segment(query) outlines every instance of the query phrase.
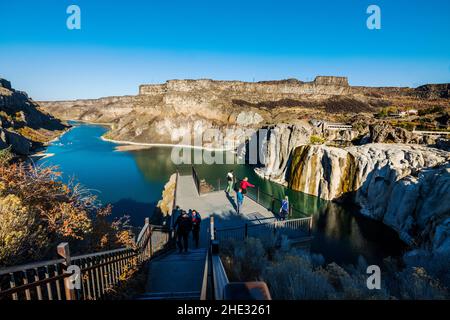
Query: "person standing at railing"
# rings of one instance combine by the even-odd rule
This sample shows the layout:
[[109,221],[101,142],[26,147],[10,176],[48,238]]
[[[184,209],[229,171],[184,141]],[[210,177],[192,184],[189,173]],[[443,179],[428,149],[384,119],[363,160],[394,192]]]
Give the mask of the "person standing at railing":
[[227,173],[227,183],[226,194],[227,192],[228,196],[233,189],[234,181],[234,174],[233,170],[232,170]]
[[188,238],[189,234],[192,229],[192,223],[191,219],[187,213],[187,212],[183,210],[181,214],[177,219],[174,225],[174,228],[176,228],[177,236],[177,243],[179,250],[180,253],[189,251],[188,250]]
[[237,214],[240,214],[241,208],[243,204],[244,196],[240,187],[236,193],[236,197],[237,201],[236,200],[237,208]]
[[248,182],[248,177],[246,177],[241,181],[240,186],[241,190],[242,188],[242,193],[245,195],[247,192],[247,188],[250,187],[254,187],[256,186]]
[[196,248],[200,247],[199,246],[199,238],[200,232],[201,218],[200,214],[195,210],[192,210],[192,214],[191,218],[192,222],[192,227],[193,239],[195,243]]
[[289,201],[288,196],[285,196],[281,203],[281,206],[279,214],[280,216],[280,220],[286,220],[287,215],[288,217],[289,209]]

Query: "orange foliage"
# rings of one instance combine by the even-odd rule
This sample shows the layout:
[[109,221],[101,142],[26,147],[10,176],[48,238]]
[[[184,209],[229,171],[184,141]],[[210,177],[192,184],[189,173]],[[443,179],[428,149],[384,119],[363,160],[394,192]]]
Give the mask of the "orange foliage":
[[[48,252],[48,247],[52,247],[61,241],[69,241],[73,249],[91,252],[108,248],[115,248],[123,246],[131,246],[133,242],[132,235],[128,227],[128,218],[122,218],[111,222],[109,218],[111,211],[111,206],[102,207],[95,197],[78,184],[66,184],[62,183],[56,167],[35,167],[31,164],[26,164],[22,162],[18,162],[10,164],[4,163],[0,164],[0,199],[12,194],[20,200],[20,204],[29,215],[38,218],[32,221],[47,232],[48,243],[39,245],[47,248],[42,248],[41,253]],[[32,248],[38,244],[31,243],[26,245]],[[27,241],[25,238],[20,241]]]

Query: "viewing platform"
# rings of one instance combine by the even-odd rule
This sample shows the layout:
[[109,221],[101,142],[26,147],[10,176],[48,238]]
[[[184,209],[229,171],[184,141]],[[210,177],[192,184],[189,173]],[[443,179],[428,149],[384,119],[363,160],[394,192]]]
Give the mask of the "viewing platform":
[[[200,193],[200,181],[194,168],[192,168],[192,173],[184,174],[177,173],[173,207],[178,207],[182,210],[196,210],[201,216],[200,239],[199,248],[195,248],[191,236],[189,242],[189,251],[185,253],[179,253],[175,250],[168,254],[150,261],[147,291],[140,299],[205,299],[208,280],[208,261],[210,261],[214,281],[219,282],[212,286],[220,297],[229,281],[218,255],[208,260],[209,251],[212,241],[229,239],[242,240],[249,236],[261,238],[275,236],[277,230],[287,237],[308,240],[310,237],[311,219],[307,218],[284,221],[278,221],[273,211],[258,202],[260,190],[256,199],[245,196],[239,215],[236,210],[235,191],[229,195],[222,190]],[[172,222],[177,218],[178,211],[174,208]]]

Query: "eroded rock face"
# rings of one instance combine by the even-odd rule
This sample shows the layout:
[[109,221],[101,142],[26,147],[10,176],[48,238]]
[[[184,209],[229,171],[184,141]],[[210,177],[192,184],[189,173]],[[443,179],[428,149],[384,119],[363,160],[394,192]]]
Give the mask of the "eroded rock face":
[[29,98],[26,93],[19,91],[13,89],[9,81],[0,78],[0,150],[11,146],[11,151],[19,155],[28,155],[34,147],[37,147],[57,136],[60,131],[65,129],[65,126],[58,120],[40,110],[36,103]]
[[387,123],[377,123],[379,124],[369,125],[369,133],[367,137],[367,142],[376,143],[396,143],[419,144],[431,144],[435,143],[436,137],[428,136],[417,135],[412,132],[402,128],[394,127]]
[[2,149],[11,146],[11,151],[19,155],[27,155],[30,153],[32,145],[31,141],[19,134],[2,129],[0,129],[0,148]]
[[419,87],[414,90],[419,97],[429,99],[450,98],[450,84],[427,84],[429,85],[424,85]]
[[[288,185],[294,189],[329,200],[351,197],[353,201],[361,206],[364,215],[383,222],[397,231],[402,239],[407,242],[430,243],[435,250],[443,250],[442,246],[448,247],[447,239],[442,240],[442,235],[448,232],[447,224],[443,224],[450,215],[450,153],[441,150],[418,146],[385,144],[368,144],[368,145],[343,148],[307,145],[296,148],[293,154],[287,178]],[[436,240],[432,239],[436,233]]]
[[297,147],[308,143],[311,135],[314,129],[306,123],[293,125],[284,124],[268,127],[266,134],[260,144],[259,156],[260,162],[264,164],[264,167],[255,169],[256,173],[262,177],[266,178],[281,184],[286,184],[286,172],[289,167],[289,163],[292,151]]

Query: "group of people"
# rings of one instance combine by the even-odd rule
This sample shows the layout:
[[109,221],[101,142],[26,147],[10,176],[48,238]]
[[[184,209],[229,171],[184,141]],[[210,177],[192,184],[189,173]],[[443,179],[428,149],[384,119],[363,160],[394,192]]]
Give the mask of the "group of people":
[[249,182],[248,181],[248,177],[243,178],[239,184],[235,186],[234,180],[235,182],[234,171],[232,170],[227,173],[227,187],[225,191],[229,197],[231,192],[234,189],[236,192],[236,210],[238,214],[240,214],[244,199],[244,196],[247,192],[247,188],[250,187],[255,187],[255,185],[254,185]]
[[199,246],[199,240],[201,220],[201,215],[195,210],[188,210],[190,211],[181,210],[177,205],[176,210],[179,214],[173,226],[176,231],[177,241],[177,245],[180,253],[184,252],[188,252],[189,235],[192,230],[193,240],[197,249]]
[[[175,211],[179,213],[173,227],[176,231],[177,241],[177,245],[180,253],[184,252],[188,252],[189,235],[192,231],[193,240],[197,249],[199,246],[199,240],[201,220],[201,216],[198,211],[189,209],[188,211],[182,210],[177,206]],[[236,193],[236,208],[237,214],[241,214],[241,209],[243,205],[245,195],[249,187],[256,187],[248,181],[248,177],[243,178],[239,183],[235,183],[235,178],[233,170],[232,170],[227,173],[227,187],[225,191],[230,198],[233,189]],[[287,196],[281,201],[281,209],[280,207],[279,218],[284,221],[288,215],[289,209],[289,200]]]
[[[247,194],[247,189],[250,187],[256,187],[248,181],[248,177],[244,177],[239,184],[235,184],[235,180],[234,171],[232,170],[227,173],[227,187],[225,191],[229,197],[234,188],[236,192],[236,210],[237,214],[241,214],[241,209],[243,205],[244,199],[245,194]],[[284,196],[286,197],[281,201],[281,207],[279,212],[279,216],[280,220],[286,220],[289,213],[289,201],[288,196]]]

